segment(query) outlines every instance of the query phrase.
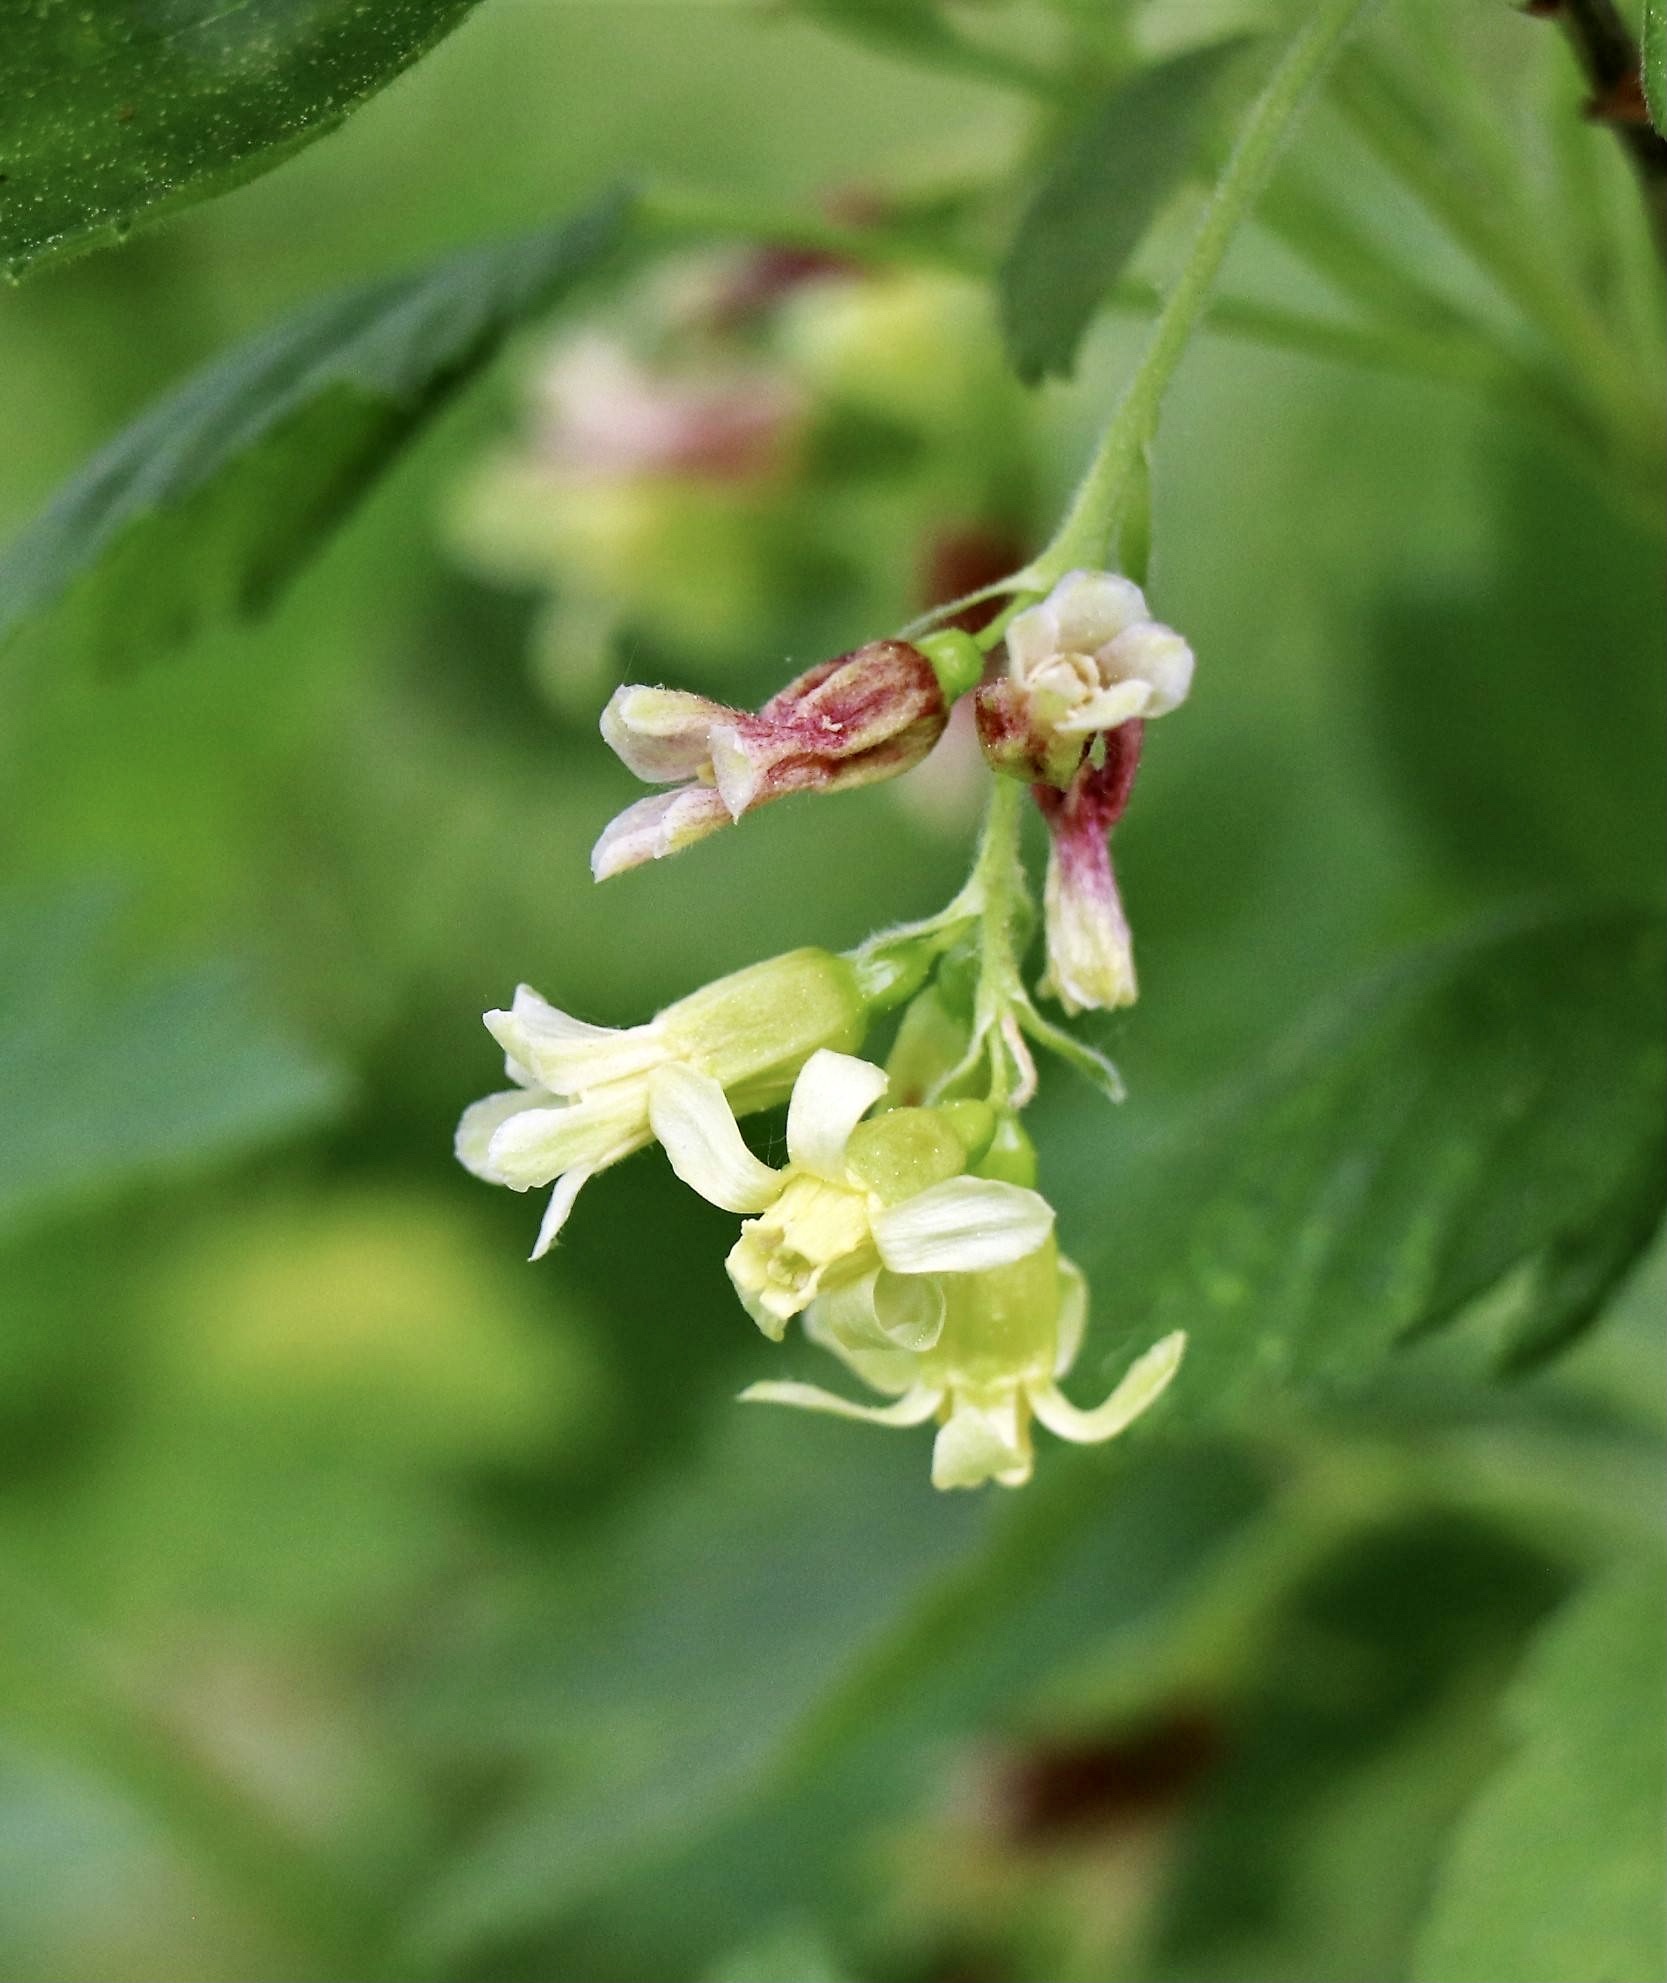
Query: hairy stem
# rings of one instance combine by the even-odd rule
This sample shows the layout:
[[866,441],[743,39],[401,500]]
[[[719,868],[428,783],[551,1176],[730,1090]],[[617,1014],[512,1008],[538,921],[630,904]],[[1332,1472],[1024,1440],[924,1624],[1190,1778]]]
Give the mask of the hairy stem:
[[1162,397],[1203,314],[1230,244],[1270,179],[1281,146],[1310,92],[1371,0],[1322,0],[1293,38],[1248,117],[1212,193],[1181,272],[1155,322],[1144,353],[1112,417],[1057,534],[1026,575],[1038,590],[1075,566],[1094,566],[1105,562],[1127,478],[1155,430]]

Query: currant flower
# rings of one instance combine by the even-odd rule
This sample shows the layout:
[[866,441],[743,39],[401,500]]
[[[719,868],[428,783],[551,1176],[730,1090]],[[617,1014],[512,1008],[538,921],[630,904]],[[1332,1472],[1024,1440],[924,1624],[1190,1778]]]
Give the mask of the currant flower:
[[943,1314],[934,1341],[919,1350],[906,1345],[909,1316],[880,1272],[858,1284],[820,1297],[805,1315],[806,1334],[839,1357],[868,1386],[892,1401],[868,1406],[805,1382],[762,1382],[741,1392],[744,1401],[780,1404],[888,1426],[908,1427],[938,1420],[930,1477],[938,1489],[1023,1485],[1033,1472],[1032,1418],[1071,1444],[1099,1444],[1114,1438],[1150,1407],[1171,1383],[1185,1350],[1184,1332],[1171,1333],[1137,1358],[1103,1404],[1087,1411],[1071,1403],[1058,1387],[1080,1350],[1087,1309],[1086,1284],[1078,1268],[1058,1254],[1052,1237],[1020,1260],[978,1271],[936,1276]]
[[819,664],[801,675],[752,714],[692,693],[639,685],[622,686],[611,698],[601,718],[602,736],[629,769],[646,782],[677,786],[631,805],[607,826],[592,852],[592,869],[598,881],[676,851],[736,821],[759,806],[799,790],[843,790],[895,776],[918,765],[942,734],[954,698],[977,679],[957,641],[942,643],[946,657],[903,641],[883,640]]
[[934,1340],[944,1314],[933,1276],[977,1271],[1017,1260],[1048,1244],[1054,1211],[1035,1190],[968,1171],[990,1143],[996,1119],[986,1103],[957,1101],[935,1108],[902,1108],[862,1120],[888,1088],[884,1070],[849,1054],[824,1049],[809,1056],[793,1087],[787,1122],[788,1164],[780,1170],[764,1164],[745,1146],[730,1101],[714,1078],[686,1065],[660,1068],[651,1082],[650,1121],[677,1175],[713,1204],[750,1216],[725,1264],[744,1307],[766,1336],[780,1341],[788,1322],[823,1293],[877,1274],[907,1340],[918,1345]]
[[1170,712],[1188,697],[1194,668],[1192,649],[1176,631],[1151,619],[1142,590],[1125,576],[1075,570],[1059,580],[1044,600],[1016,616],[1006,632],[1007,675],[981,687],[976,700],[981,742],[995,769],[1062,789],[1068,788],[1096,735],[1136,718],[1153,718]]
[[679,1069],[708,1084],[728,1109],[743,1115],[784,1101],[805,1062],[822,1050],[860,1047],[869,1011],[856,967],[848,959],[809,947],[757,964],[708,985],[639,1026],[619,1029],[591,1025],[557,1009],[528,986],[519,986],[510,1009],[487,1012],[484,1023],[505,1051],[507,1073],[516,1086],[472,1104],[463,1115],[456,1135],[456,1157],[477,1177],[519,1191],[554,1185],[531,1257],[536,1260],[550,1250],[587,1179],[655,1140],[650,1101],[655,1079]]

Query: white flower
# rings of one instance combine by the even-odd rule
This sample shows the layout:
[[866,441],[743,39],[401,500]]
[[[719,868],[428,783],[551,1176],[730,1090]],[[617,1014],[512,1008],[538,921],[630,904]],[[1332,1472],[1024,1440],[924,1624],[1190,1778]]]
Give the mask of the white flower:
[[1080,1348],[1086,1313],[1086,1286],[1076,1267],[1058,1255],[1051,1238],[1039,1249],[1008,1266],[936,1277],[939,1319],[930,1343],[909,1347],[911,1313],[931,1306],[917,1288],[904,1303],[882,1269],[847,1289],[821,1296],[805,1315],[806,1333],[892,1402],[871,1407],[803,1382],[756,1383],[741,1394],[744,1400],[784,1404],[883,1425],[911,1426],[939,1420],[932,1461],[932,1483],[939,1488],[1024,1484],[1032,1474],[1031,1418],[1072,1444],[1102,1443],[1116,1436],[1153,1404],[1172,1380],[1185,1349],[1185,1335],[1175,1331],[1138,1357],[1104,1403],[1087,1411],[1072,1404],[1057,1387]]
[[1017,615],[1006,632],[1007,675],[980,690],[977,704],[982,742],[995,768],[1062,787],[1068,785],[1093,737],[1136,718],[1158,718],[1179,706],[1189,694],[1194,668],[1193,651],[1180,634],[1151,618],[1142,590],[1125,576],[1076,570],[1062,577],[1043,601]]
[[531,1258],[538,1259],[553,1245],[581,1188],[591,1176],[655,1140],[649,1100],[655,1076],[676,1068],[698,1076],[741,1114],[771,1106],[785,1098],[802,1065],[822,1047],[859,1045],[868,1013],[853,964],[827,951],[804,949],[746,968],[682,999],[645,1025],[621,1030],[575,1020],[523,984],[508,1009],[487,1012],[484,1023],[506,1052],[506,1071],[516,1087],[484,1098],[465,1111],[456,1134],[456,1155],[474,1175],[517,1191],[554,1185]]
[[794,1085],[787,1122],[788,1165],[779,1171],[759,1161],[743,1142],[731,1107],[718,1083],[688,1067],[663,1067],[650,1082],[650,1121],[677,1175],[716,1205],[751,1216],[725,1265],[747,1311],[772,1340],[821,1293],[879,1273],[894,1300],[907,1309],[910,1340],[932,1339],[944,1312],[932,1281],[915,1278],[974,1271],[1023,1258],[1048,1242],[1054,1214],[1040,1195],[1021,1186],[967,1174],[968,1161],[989,1141],[994,1117],[981,1102],[889,1111],[869,1123],[861,1120],[888,1086],[882,1069],[847,1054],[824,1050],[811,1055]]

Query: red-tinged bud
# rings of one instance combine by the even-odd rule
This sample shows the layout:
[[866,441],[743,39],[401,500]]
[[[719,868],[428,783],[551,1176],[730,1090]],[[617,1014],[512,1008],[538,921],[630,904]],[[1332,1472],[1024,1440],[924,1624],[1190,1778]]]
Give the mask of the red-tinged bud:
[[1139,762],[1144,725],[1136,719],[1107,734],[1104,763],[1083,762],[1066,792],[1039,782],[1033,793],[1049,829],[1050,847],[1044,898],[1047,970],[1040,989],[1059,1000],[1069,1014],[1131,1005],[1138,996],[1131,937],[1112,865],[1109,836],[1127,806]]
[[604,738],[630,769],[649,782],[689,781],[676,792],[640,802],[607,828],[592,858],[597,879],[663,855],[791,792],[842,790],[886,779],[911,769],[926,756],[943,730],[950,709],[937,666],[918,647],[888,639],[810,668],[752,714],[679,691],[633,685],[618,689],[601,717]]

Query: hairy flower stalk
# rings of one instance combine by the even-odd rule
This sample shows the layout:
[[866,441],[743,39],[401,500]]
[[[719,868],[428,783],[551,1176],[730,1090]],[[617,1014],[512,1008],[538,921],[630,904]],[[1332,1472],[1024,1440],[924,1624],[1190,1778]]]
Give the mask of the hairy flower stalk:
[[802,949],[744,969],[697,991],[640,1026],[618,1029],[589,1025],[552,1006],[528,986],[519,986],[510,1009],[487,1012],[484,1023],[504,1050],[512,1086],[467,1108],[457,1130],[456,1155],[475,1176],[520,1191],[554,1185],[531,1257],[538,1260],[552,1247],[587,1179],[653,1141],[652,1100],[656,1079],[675,1069],[708,1084],[727,1109],[743,1115],[784,1101],[805,1062],[821,1050],[859,1047],[869,1016],[856,969],[847,959],[819,949]]
[[634,685],[616,690],[601,718],[602,735],[621,760],[643,781],[676,787],[634,803],[608,825],[593,850],[592,869],[598,881],[678,850],[793,792],[844,790],[895,777],[921,762],[943,731],[954,697],[971,682],[953,679],[922,647],[887,639],[817,664],[751,714],[685,691]]

